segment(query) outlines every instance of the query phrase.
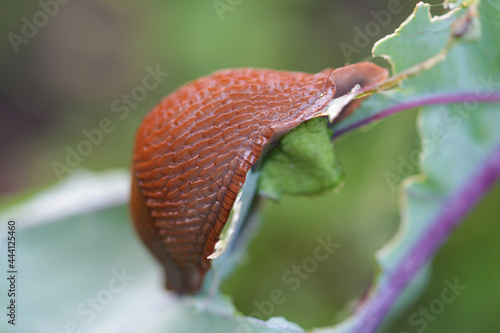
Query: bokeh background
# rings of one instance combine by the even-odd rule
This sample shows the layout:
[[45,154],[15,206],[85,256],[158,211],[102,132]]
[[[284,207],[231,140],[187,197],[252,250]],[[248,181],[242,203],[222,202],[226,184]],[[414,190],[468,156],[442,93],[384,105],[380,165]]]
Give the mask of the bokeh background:
[[[0,199],[7,199],[19,193],[42,188],[60,181],[53,167],[54,162],[65,163],[68,146],[73,149],[85,138],[81,131],[98,128],[102,119],[111,118],[114,128],[77,166],[97,171],[112,168],[129,168],[135,131],[144,115],[165,95],[184,83],[222,68],[250,66],[311,72],[369,59],[372,44],[395,29],[411,13],[416,1],[396,0],[402,10],[379,26],[380,31],[370,36],[367,45],[356,44],[356,29],[364,30],[370,21],[377,22],[373,13],[389,9],[387,1],[247,1],[151,1],[73,0],[50,8],[55,14],[30,32],[32,36],[13,47],[12,33],[22,37],[24,23],[44,8],[37,2],[3,2],[0,13],[0,87]],[[345,184],[340,191],[312,198],[285,198],[279,203],[264,203],[262,226],[250,246],[248,259],[223,286],[223,291],[231,296],[241,313],[249,314],[256,310],[255,301],[267,300],[273,288],[288,290],[282,279],[283,273],[313,253],[318,237],[330,236],[340,247],[293,291],[285,292],[286,302],[275,307],[273,316],[282,316],[307,328],[330,325],[339,320],[355,299],[363,294],[374,275],[373,254],[391,238],[399,225],[398,192],[384,178],[386,172],[397,173],[402,160],[417,148],[416,110],[396,116],[368,129],[346,136],[335,143],[346,174]],[[497,332],[498,320],[494,310],[500,296],[498,254],[498,205],[500,190],[498,185],[472,213],[435,258],[431,281],[421,297],[410,307],[402,312],[387,332],[416,332],[418,328],[409,322],[410,315],[439,297],[446,279],[452,281],[456,278],[468,288],[425,328],[425,332]],[[126,117],[112,111],[116,99],[125,106],[123,97],[142,84],[149,69],[158,67],[168,75],[140,101],[129,105]],[[341,43],[355,47],[357,51],[347,55],[340,47]]]

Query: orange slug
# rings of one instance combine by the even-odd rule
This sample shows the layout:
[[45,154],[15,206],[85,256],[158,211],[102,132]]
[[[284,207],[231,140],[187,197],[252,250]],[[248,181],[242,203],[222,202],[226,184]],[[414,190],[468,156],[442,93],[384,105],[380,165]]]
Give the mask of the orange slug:
[[[360,63],[336,69],[326,69],[316,74],[248,68],[222,70],[184,85],[166,97],[147,114],[137,132],[133,160],[131,205],[131,214],[138,234],[149,249],[164,268],[166,279],[166,288],[182,294],[199,291],[205,274],[210,267],[208,256],[214,252],[214,247],[227,220],[237,195],[245,180],[248,171],[256,163],[267,144],[278,139],[295,127],[309,119],[322,115],[333,99],[347,93],[356,85],[364,86],[384,80],[387,76],[387,70],[371,63]],[[360,104],[358,100],[347,105],[339,116],[344,117]]]

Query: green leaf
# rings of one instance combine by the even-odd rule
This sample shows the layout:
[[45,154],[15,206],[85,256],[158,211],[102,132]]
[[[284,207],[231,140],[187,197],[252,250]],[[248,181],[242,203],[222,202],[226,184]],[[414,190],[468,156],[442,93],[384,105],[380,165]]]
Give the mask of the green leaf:
[[[429,10],[430,6],[426,4],[420,3],[410,18],[405,21],[394,33],[382,39],[375,44],[373,51],[373,55],[383,56],[387,57],[392,63],[394,72],[400,72],[424,61],[438,54],[447,45],[450,40],[452,22],[458,18],[463,12],[463,10],[455,10],[444,16],[432,18]],[[400,51],[404,51],[404,56],[399,56]]]
[[[421,151],[418,163],[414,160],[410,167],[420,167],[422,176],[411,178],[404,182],[404,203],[401,209],[402,225],[394,240],[377,254],[379,274],[372,291],[372,296],[345,325],[335,330],[324,330],[339,332],[356,332],[362,327],[370,331],[374,328],[374,317],[386,297],[395,293],[392,287],[400,282],[398,272],[412,271],[414,285],[419,283],[416,273],[419,267],[415,263],[419,255],[438,243],[433,237],[445,237],[438,233],[428,233],[438,226],[444,213],[458,209],[452,205],[461,193],[467,193],[475,184],[476,177],[481,176],[483,165],[487,165],[489,158],[499,153],[500,135],[498,128],[500,121],[499,104],[485,104],[480,102],[500,92],[500,49],[498,45],[500,31],[495,23],[500,21],[500,12],[490,1],[480,2],[478,13],[472,2],[442,17],[430,18],[430,5],[418,4],[414,14],[396,32],[377,43],[373,54],[389,58],[397,73],[420,63],[430,56],[445,52],[445,59],[426,71],[404,81],[398,89],[375,96],[365,103],[357,115],[358,119],[348,119],[352,123],[340,125],[347,127],[368,116],[409,101],[416,105],[424,105],[426,100],[440,100],[442,105],[427,106],[420,115],[418,126],[421,138]],[[397,298],[400,302],[393,307],[400,310],[402,303],[411,299],[406,291]],[[464,203],[469,210],[475,203],[472,199]],[[482,28],[476,24],[479,18],[484,19]],[[468,38],[458,35],[456,31],[464,31]],[[461,104],[447,104],[454,100],[460,100]]]
[[[281,318],[262,321],[239,315],[229,300],[220,295],[202,295],[180,299],[164,290],[163,273],[158,264],[142,244],[133,230],[125,203],[129,184],[128,172],[120,170],[95,174],[79,171],[60,183],[42,191],[28,200],[0,213],[0,231],[5,232],[9,218],[16,217],[16,256],[18,293],[16,297],[17,313],[16,329],[20,332],[63,332],[68,331],[99,332],[222,332],[226,329],[272,333],[285,332],[304,332],[300,327]],[[0,323],[0,332],[8,332],[11,328],[3,319]],[[8,290],[8,282],[4,277],[0,282],[0,290]],[[46,209],[45,216],[38,216],[42,205]],[[5,245],[5,234],[0,235],[1,245]],[[2,272],[6,271],[2,261]]]
[[[129,181],[125,173],[93,175],[76,175],[28,200],[2,212],[0,220],[1,233],[5,230],[7,219],[15,217],[19,227],[17,257],[19,265],[18,330],[26,332],[61,332],[80,329],[91,332],[136,331],[159,332],[217,332],[226,331],[283,332],[304,332],[300,327],[282,318],[275,318],[265,321],[240,315],[228,299],[209,288],[196,297],[178,298],[164,291],[161,270],[133,232],[125,203]],[[336,131],[385,109],[410,101],[418,102],[429,97],[457,95],[471,97],[469,101],[460,104],[427,107],[422,113],[419,122],[423,151],[419,166],[424,176],[405,182],[405,204],[402,209],[403,226],[397,238],[378,254],[379,276],[364,306],[346,322],[336,328],[327,328],[321,331],[358,332],[368,321],[372,304],[392,295],[383,291],[393,282],[391,273],[411,263],[408,254],[420,245],[424,235],[436,222],[441,211],[446,211],[456,194],[468,189],[489,157],[497,153],[500,140],[498,104],[480,104],[480,98],[486,94],[498,93],[500,88],[500,51],[498,46],[500,13],[492,2],[481,2],[478,17],[484,21],[480,31],[473,23],[471,38],[449,41],[457,31],[457,20],[472,12],[467,10],[476,3],[472,2],[441,18],[430,19],[428,5],[418,5],[414,15],[395,34],[384,39],[375,49],[375,54],[390,57],[396,73],[418,64],[448,48],[446,59],[432,68],[404,81],[399,88],[370,97],[358,112],[337,127]],[[262,179],[266,195],[277,197],[283,193],[319,193],[339,183],[341,176],[333,151],[322,119],[297,128],[298,136],[284,139],[280,148],[283,154],[274,161],[276,169],[286,173],[279,161],[293,164],[302,172],[289,184],[285,176],[275,184]],[[398,298],[400,302],[410,302],[425,283],[426,273],[421,271],[421,278],[413,281],[413,296],[407,291]],[[6,279],[0,279],[0,290],[8,290]],[[7,331],[6,322],[2,321],[0,331]],[[323,184],[318,184],[317,178],[329,179]],[[319,146],[325,152],[316,155]]]
[[259,193],[263,196],[276,200],[283,194],[294,195],[312,195],[319,194],[337,187],[343,179],[343,173],[338,159],[335,154],[331,138],[332,134],[328,127],[328,120],[324,117],[310,120],[294,129],[282,138],[278,147],[269,154],[264,160],[259,181]]
[[[470,94],[470,103],[426,107],[419,120],[419,129],[422,141],[421,169],[426,178],[416,178],[406,184],[405,189],[407,201],[402,212],[408,223],[405,234],[409,239],[400,240],[400,245],[408,248],[424,229],[425,223],[429,223],[450,197],[470,180],[500,142],[498,105],[480,104],[477,100],[478,96],[500,87],[500,65],[495,59],[500,59],[500,50],[494,41],[500,39],[500,30],[487,23],[482,38],[474,43],[458,44],[450,50],[446,60],[418,77],[407,81],[407,85],[411,84],[415,93],[407,94],[421,96],[453,89]],[[402,51],[402,47],[408,44],[395,36],[377,48],[374,52],[391,52],[391,58],[397,67],[406,62],[407,53]],[[496,14],[496,20],[500,19],[500,11],[494,11],[489,2],[482,2],[480,9],[484,15]],[[405,251],[399,251],[384,255],[385,260],[397,262],[396,256],[400,257]],[[417,11],[421,16],[428,15],[429,6],[418,6]],[[428,22],[419,28],[425,31],[433,27],[433,22]],[[411,25],[411,33],[416,33]],[[488,52],[484,53],[486,47]]]

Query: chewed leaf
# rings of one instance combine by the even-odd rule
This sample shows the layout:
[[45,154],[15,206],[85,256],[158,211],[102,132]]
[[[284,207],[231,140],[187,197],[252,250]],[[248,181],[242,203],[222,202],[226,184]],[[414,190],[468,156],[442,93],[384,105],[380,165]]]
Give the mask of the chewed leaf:
[[340,184],[343,174],[338,160],[335,154],[331,140],[331,132],[328,128],[328,120],[323,117],[313,119],[299,126],[286,135],[281,141],[279,146],[267,156],[263,164],[259,184],[260,195],[277,200],[282,194],[297,195],[309,195],[318,194],[334,188]]
[[[315,330],[319,332],[374,332],[390,311],[404,302],[410,302],[425,284],[431,257],[464,216],[500,176],[500,104],[500,50],[498,44],[500,37],[500,9],[493,1],[477,2],[458,3],[446,16],[431,18],[428,4],[419,4],[414,13],[395,33],[379,42],[374,52],[391,60],[397,74],[417,65],[419,75],[404,80],[398,88],[371,96],[354,115],[335,126],[334,133],[342,133],[370,122],[388,110],[397,110],[431,104],[421,114],[418,125],[421,138],[420,177],[404,180],[404,204],[401,209],[402,227],[394,239],[377,254],[378,275],[374,285],[353,315],[339,326]],[[274,317],[266,321],[241,315],[227,297],[218,293],[218,285],[240,261],[246,242],[226,242],[227,250],[216,259],[201,292],[196,296],[178,297],[165,291],[159,267],[134,234],[125,202],[130,181],[123,171],[97,174],[81,173],[3,212],[0,219],[1,233],[9,217],[16,217],[19,224],[17,255],[22,266],[18,281],[21,291],[17,297],[20,315],[17,330],[29,332],[87,331],[92,332],[277,332],[304,333],[302,328],[284,318]],[[283,139],[274,156],[262,165],[261,193],[276,199],[283,194],[319,193],[337,186],[343,177],[335,156],[326,119],[318,118],[299,126]],[[235,217],[246,215],[255,193],[258,173],[249,172]],[[418,65],[437,55],[444,56],[430,68]],[[252,230],[237,224],[233,234],[244,233],[247,240]],[[7,290],[7,279],[0,279],[0,290]],[[93,307],[97,298],[102,306],[98,311]],[[0,331],[5,331],[6,321],[1,321]]]
[[[396,32],[377,43],[374,52],[390,59],[396,71],[403,71],[426,60],[424,56],[432,57],[440,52],[447,56],[429,70],[423,71],[419,76],[406,80],[400,89],[375,96],[364,105],[358,117],[377,114],[378,110],[389,110],[405,103],[408,107],[429,104],[444,104],[426,107],[419,120],[421,143],[420,165],[422,176],[405,181],[404,192],[404,204],[401,211],[403,221],[399,233],[377,256],[380,272],[369,298],[352,318],[334,332],[373,332],[397,301],[404,300],[406,285],[416,281],[419,272],[469,211],[500,176],[500,133],[497,128],[500,121],[499,104],[480,104],[486,102],[500,101],[500,69],[497,61],[500,57],[500,51],[495,41],[500,40],[500,32],[497,26],[486,22],[481,29],[477,26],[477,20],[484,16],[496,22],[500,21],[500,12],[489,2],[482,2],[478,12],[474,1],[467,6],[456,9],[443,17],[431,18],[428,5],[418,4],[414,14]],[[464,21],[475,21],[463,30]],[[463,34],[469,34],[470,38],[463,39]],[[457,34],[457,26],[461,29],[462,34]]]
[[[264,321],[239,315],[230,301],[221,295],[208,299],[205,294],[180,300],[163,290],[161,273],[151,257],[139,243],[130,226],[128,208],[124,203],[123,191],[129,186],[129,174],[122,169],[108,172],[96,173],[80,171],[61,183],[44,190],[27,200],[0,213],[1,221],[0,227],[3,231],[10,217],[18,213],[16,237],[19,241],[16,254],[19,265],[18,286],[23,289],[16,297],[21,320],[16,321],[16,329],[20,332],[59,332],[69,328],[89,332],[216,332],[245,330],[274,333],[283,332],[295,333],[304,332],[300,327],[281,318]],[[88,204],[78,211],[67,211],[56,203],[71,201],[75,188],[79,189],[79,199]],[[41,203],[53,203],[53,215],[49,217],[37,217]],[[4,319],[0,324],[0,332],[11,332]],[[7,281],[4,277],[0,282],[0,289],[8,290]],[[102,199],[98,206],[91,199],[96,197]],[[4,235],[0,235],[0,244],[5,245]]]
[[[437,17],[432,17],[430,13],[430,6],[420,2],[411,16],[392,34],[387,36],[376,43],[373,50],[374,55],[387,57],[391,62],[396,73],[402,71],[418,64],[436,55],[446,47],[451,38],[452,23],[463,13],[463,9],[456,9],[443,16]],[[404,52],[405,57],[398,57],[391,52],[397,48]]]

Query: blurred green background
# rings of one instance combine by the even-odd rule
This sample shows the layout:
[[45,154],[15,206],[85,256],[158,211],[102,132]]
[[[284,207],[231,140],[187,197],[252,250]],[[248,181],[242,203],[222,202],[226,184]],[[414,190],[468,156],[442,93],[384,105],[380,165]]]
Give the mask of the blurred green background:
[[[311,72],[369,59],[372,44],[395,29],[411,13],[416,2],[400,0],[401,13],[390,16],[364,47],[356,43],[356,29],[365,29],[368,21],[376,21],[374,14],[389,8],[386,1],[185,1],[72,1],[56,8],[57,12],[22,43],[13,48],[8,33],[22,34],[25,16],[29,21],[42,7],[36,2],[12,2],[2,5],[0,27],[2,37],[0,45],[0,130],[2,161],[0,165],[0,197],[7,198],[18,192],[39,188],[59,181],[53,168],[53,161],[64,163],[68,146],[74,149],[84,137],[82,131],[98,128],[102,119],[110,118],[115,128],[79,162],[79,167],[95,170],[129,167],[135,130],[144,116],[162,97],[188,81],[222,68],[248,66]],[[257,310],[255,303],[268,299],[273,289],[287,290],[285,303],[276,306],[273,315],[282,316],[307,328],[332,324],[342,316],[337,314],[350,306],[349,302],[363,294],[374,275],[373,254],[391,238],[398,226],[398,195],[385,180],[384,172],[397,173],[401,158],[407,158],[417,147],[416,111],[396,116],[366,130],[344,137],[336,142],[337,151],[346,172],[345,184],[339,192],[312,198],[285,198],[279,203],[265,202],[262,226],[250,246],[248,259],[223,286],[223,291],[231,296],[241,313],[249,314]],[[497,213],[500,190],[498,185],[477,208],[438,254],[434,263],[431,283],[417,302],[399,316],[390,332],[416,332],[417,328],[408,322],[411,314],[440,296],[445,278],[451,281],[456,277],[469,288],[426,327],[425,332],[497,332],[497,318],[493,310],[500,296],[497,235],[499,230]],[[341,246],[292,292],[282,280],[283,273],[313,253],[318,238],[329,236]],[[118,99],[124,106],[122,98],[143,82],[148,69],[158,67],[168,75],[139,102],[128,108],[129,114],[121,120],[111,105]],[[346,57],[340,46],[341,42],[356,47],[357,51]]]

